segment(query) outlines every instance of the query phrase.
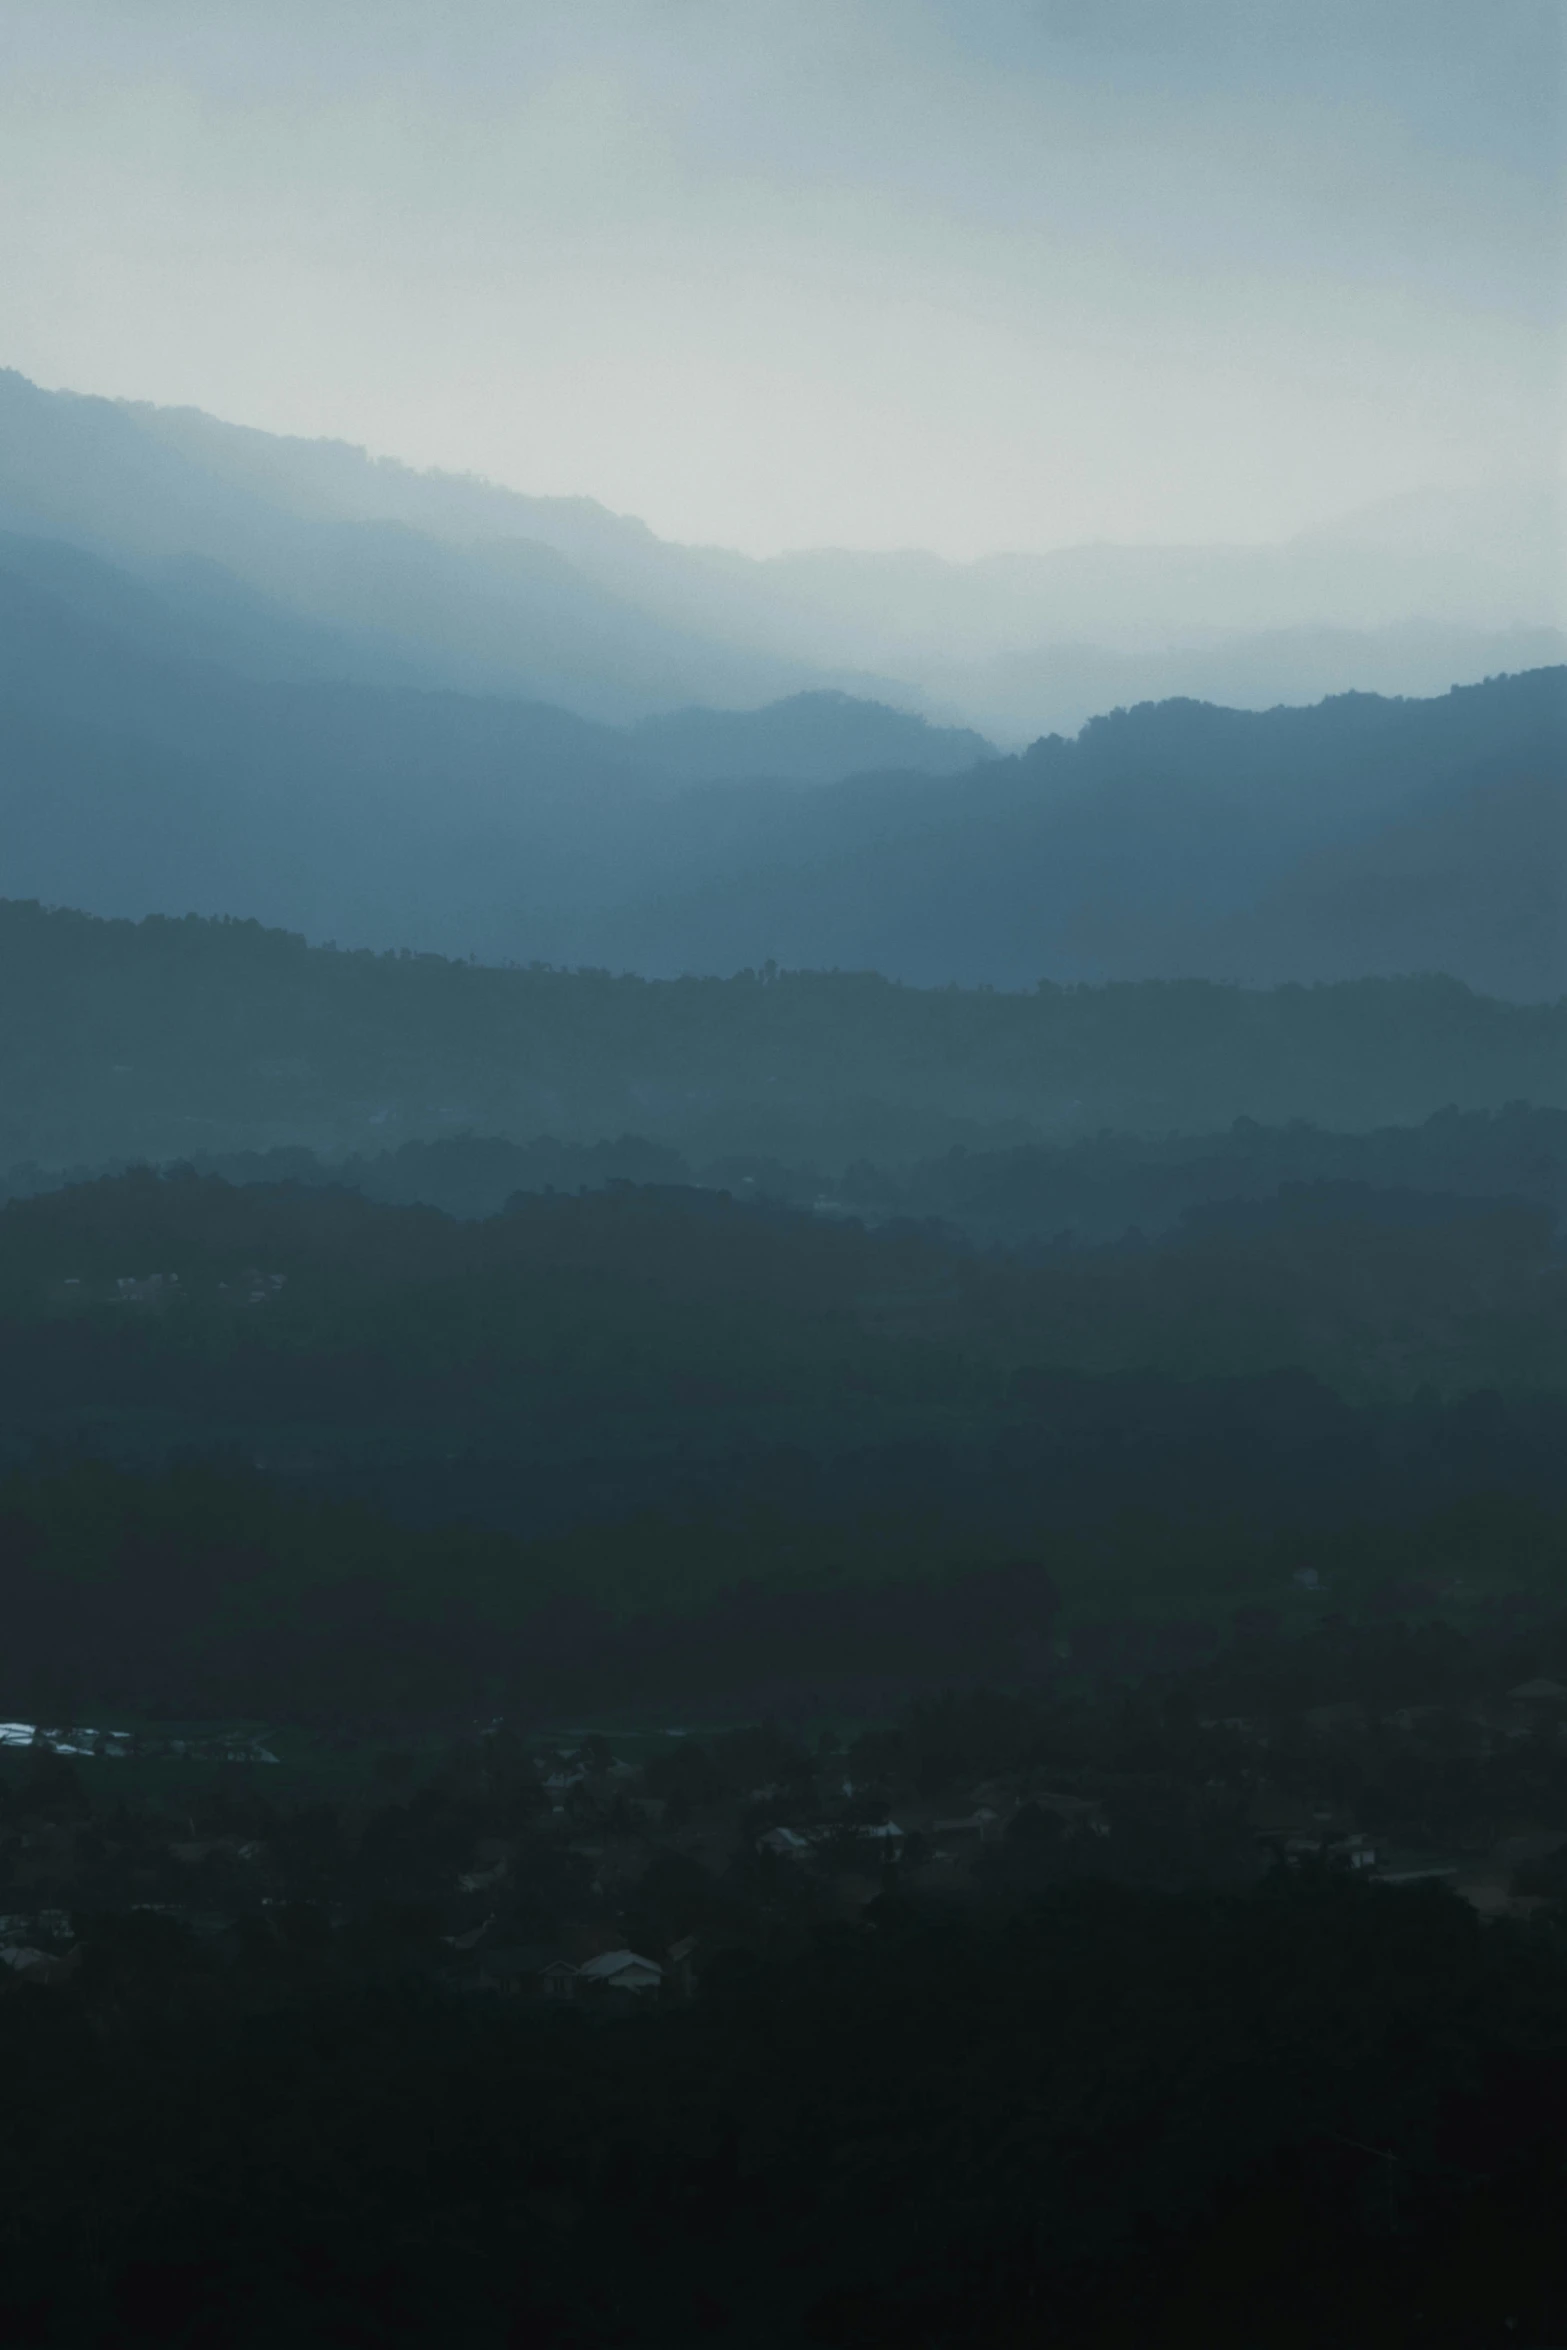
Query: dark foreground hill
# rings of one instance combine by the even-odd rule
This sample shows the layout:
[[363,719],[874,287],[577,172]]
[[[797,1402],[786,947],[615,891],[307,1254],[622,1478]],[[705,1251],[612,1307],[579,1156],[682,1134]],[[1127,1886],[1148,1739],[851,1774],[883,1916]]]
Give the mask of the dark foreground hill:
[[1410,1123],[1448,1105],[1474,1110],[1567,1100],[1567,1008],[1491,1001],[1446,978],[1258,991],[1197,983],[918,991],[868,974],[750,971],[733,978],[655,982],[600,972],[489,968],[431,957],[336,952],[252,923],[150,920],[137,925],[0,902],[0,1168],[28,1161],[65,1166],[302,1144],[335,1154],[458,1130],[572,1142],[639,1132],[700,1159],[745,1152],[840,1167],[859,1157],[886,1166],[964,1141],[1022,1142],[1122,1131],[1203,1133],[1243,1116],[1274,1124],[1300,1118],[1345,1129]]
[[[246,1715],[289,1707],[459,1711],[501,1688],[527,1706],[763,1705],[831,1684],[865,1693],[1045,1670],[1058,1612],[1223,1615],[1239,1593],[1277,1602],[1296,1567],[1328,1561],[1357,1588],[1446,1568],[1474,1599],[1539,1545],[1522,1520],[1567,1501],[1562,1362],[1567,1290],[1546,1214],[1522,1205],[1433,1199],[1420,1219],[1373,1190],[1339,1214],[1204,1220],[1163,1243],[1011,1261],[908,1227],[878,1233],[708,1193],[654,1187],[522,1198],[502,1217],[463,1222],[338,1191],[137,1173],[0,1209],[0,1462],[0,1600],[8,1627],[0,1715],[88,1707],[110,1694]],[[1458,1511],[1450,1538],[1422,1523]]]
[[[523,1838],[537,1782],[467,1753],[415,1801],[379,1805],[362,1831],[348,1805],[279,1812],[246,1795],[202,1804],[201,1929],[147,1902],[91,1912],[53,1987],[15,1987],[0,2001],[0,2049],[11,2121],[0,2169],[13,2235],[0,2318],[12,2338],[106,2350],[132,2343],[570,2345],[573,2350],[709,2341],[725,2350],[1005,2350],[1044,2338],[1066,2350],[1197,2341],[1218,2350],[1332,2341],[1348,2350],[1472,2350],[1560,2341],[1567,2304],[1559,2220],[1567,2041],[1562,1912],[1489,1924],[1439,1885],[1373,1886],[1325,1869],[1242,1876],[1240,1804],[1151,1766],[1146,1735],[1094,1874],[1052,1882],[1049,1826],[996,1852],[998,1892],[979,1902],[800,1885],[746,1845],[723,1876],[678,1852],[660,1856],[618,1904],[583,1884],[596,1842]],[[46,1755],[6,1806],[31,1848],[107,1848],[97,1878],[157,1880],[170,1848],[201,1851],[188,1814],[87,1809],[69,1767]],[[555,1917],[579,1915],[660,1950],[697,1930],[698,1996],[559,2001],[496,1987],[536,1981]],[[512,1903],[511,1946],[465,1976],[440,1936],[450,1906],[401,1894],[407,1882],[449,1884],[493,1821],[537,1897]],[[1125,1874],[1121,1855],[1177,1842],[1198,1859],[1179,1889]],[[212,1909],[244,1871],[301,1890]]]

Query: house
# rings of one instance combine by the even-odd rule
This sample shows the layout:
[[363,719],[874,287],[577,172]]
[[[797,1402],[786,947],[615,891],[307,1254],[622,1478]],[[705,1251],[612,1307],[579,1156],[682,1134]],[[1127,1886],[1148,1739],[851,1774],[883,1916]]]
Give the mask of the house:
[[[1282,1841],[1282,1850],[1286,1858],[1298,1864],[1311,1860],[1331,1861],[1355,1870],[1370,1870],[1377,1866],[1377,1852],[1360,1833],[1348,1834],[1322,1830],[1317,1832],[1299,1832],[1288,1835]],[[1258,1841],[1278,1845],[1279,1840],[1264,1837]]]
[[620,1949],[603,1953],[583,1964],[576,1972],[578,1984],[636,1993],[659,1990],[664,1980],[664,1970],[659,1964],[627,1949]]
[[459,1890],[469,1893],[481,1891],[499,1884],[509,1873],[509,1860],[503,1857],[490,1867],[477,1869],[460,1874],[457,1880]]
[[905,1832],[896,1822],[888,1821],[877,1824],[862,1824],[854,1826],[849,1832],[857,1839],[867,1841],[879,1846],[884,1857],[894,1860],[900,1855],[905,1841]]
[[544,1996],[559,1998],[571,1998],[574,1994],[579,1970],[571,1961],[558,1956],[536,1969],[539,1983]]
[[63,1956],[25,1945],[0,1948],[0,1963],[9,1968],[14,1979],[36,1985],[57,1982],[64,1979],[74,1971],[78,1954],[73,1950]]
[[809,1856],[812,1847],[808,1838],[789,1828],[780,1826],[769,1830],[758,1839],[757,1849],[784,1858],[803,1860]]

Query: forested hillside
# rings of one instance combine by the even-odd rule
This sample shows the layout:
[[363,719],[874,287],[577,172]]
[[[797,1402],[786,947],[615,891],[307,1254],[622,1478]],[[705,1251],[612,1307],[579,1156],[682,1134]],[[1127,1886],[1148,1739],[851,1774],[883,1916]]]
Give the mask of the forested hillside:
[[0,1165],[97,1163],[301,1143],[336,1154],[454,1130],[575,1142],[638,1131],[701,1159],[747,1152],[841,1168],[856,1157],[887,1165],[962,1142],[1020,1142],[1119,1130],[1203,1133],[1241,1116],[1357,1128],[1422,1119],[1446,1105],[1487,1110],[1513,1100],[1563,1104],[1567,1011],[1486,1000],[1447,978],[1254,991],[1197,982],[1002,992],[902,988],[872,974],[749,971],[735,978],[654,982],[602,972],[485,968],[436,958],[336,952],[252,923],[150,920],[135,925],[12,903],[0,909]]
[[530,955],[569,942],[584,913],[664,872],[687,882],[724,860],[733,834],[755,846],[787,823],[802,786],[892,767],[914,777],[968,770],[991,753],[982,737],[838,693],[809,694],[759,709],[678,712],[632,729],[596,723],[540,701],[422,689],[389,661],[350,658],[353,648],[217,573],[146,582],[70,547],[12,537],[0,543],[0,889],[110,913],[195,912],[258,915],[352,943]]
[[14,1479],[0,1521],[10,1592],[12,1706],[44,1704],[29,1674],[77,1675],[75,1707],[129,1675],[187,1710],[318,1710],[354,1686],[357,1706],[463,1707],[499,1674],[531,1705],[765,1704],[765,1686],[855,1685],[859,1706],[950,1676],[1017,1678],[1029,1607],[1160,1617],[1253,1590],[1277,1597],[1301,1558],[1337,1557],[1354,1584],[1421,1572],[1425,1521],[1450,1511],[1473,1593],[1519,1571],[1507,1512],[1567,1502],[1567,1286],[1547,1213],[1518,1204],[1363,1193],[1322,1213],[1307,1190],[1274,1215],[1209,1214],[1163,1242],[1008,1260],[909,1226],[877,1232],[708,1192],[627,1185],[582,1197],[521,1195],[503,1216],[465,1223],[336,1191],[138,1172],[0,1209],[0,1424]]
[[[595,1191],[625,1183],[733,1191],[735,1196],[881,1224],[912,1220],[1030,1253],[1157,1234],[1207,1213],[1275,1220],[1305,1213],[1348,1220],[1374,1194],[1383,1221],[1413,1221],[1455,1211],[1459,1202],[1525,1202],[1558,1214],[1567,1206],[1567,1112],[1515,1102],[1494,1113],[1446,1108],[1419,1124],[1345,1133],[1298,1121],[1272,1128],[1242,1117],[1217,1134],[1101,1134],[1081,1141],[977,1149],[958,1146],[933,1157],[880,1166],[864,1158],[829,1166],[749,1154],[692,1160],[670,1145],[633,1134],[582,1142],[459,1134],[326,1158],[298,1143],[263,1151],[192,1152],[184,1163],[232,1183],[346,1187],[388,1204],[431,1206],[458,1217],[493,1216],[519,1193]],[[0,1172],[0,1199],[32,1197],[105,1170],[33,1164]]]
[[1039,979],[1204,975],[1266,983],[1442,970],[1516,999],[1558,994],[1567,980],[1567,670],[1552,668],[1412,703],[1344,694],[1310,709],[1254,713],[1176,702],[1118,711],[961,781],[894,796],[887,784],[849,783],[813,800],[749,867],[732,851],[733,871],[626,906],[604,932],[617,958],[641,970],[727,969],[765,953],[786,964],[863,965],[928,984],[954,979],[1024,987]]

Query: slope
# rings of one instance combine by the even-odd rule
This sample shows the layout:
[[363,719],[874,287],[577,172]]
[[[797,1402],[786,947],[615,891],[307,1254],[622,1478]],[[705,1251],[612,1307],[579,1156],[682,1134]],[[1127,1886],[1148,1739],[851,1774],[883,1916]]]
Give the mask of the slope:
[[722,548],[677,546],[586,498],[537,498],[466,477],[416,471],[345,444],[286,438],[186,411],[45,392],[15,374],[0,374],[0,527],[72,540],[164,577],[213,563],[339,637],[357,676],[399,668],[406,681],[529,695],[620,720],[703,701],[742,705],[827,685],[952,715],[1017,742],[1118,701],[1196,694],[1257,707],[1357,685],[1384,692],[1416,692],[1557,656],[1564,621],[1562,500],[1556,484],[1527,482],[1395,503],[1277,546],[1077,546],[951,563],[927,554],[802,550],[759,561]]
[[832,1163],[917,1157],[990,1131],[993,1143],[1121,1131],[1203,1133],[1242,1115],[1277,1124],[1301,1117],[1348,1129],[1421,1119],[1447,1103],[1475,1109],[1565,1100],[1567,1008],[1502,1004],[1441,979],[1257,992],[1199,982],[1005,992],[907,989],[869,975],[749,973],[732,979],[662,981],[325,949],[251,923],[151,920],[138,925],[0,903],[0,1167],[32,1160],[64,1166],[301,1143],[336,1154],[442,1132],[586,1139],[635,1131],[701,1159],[747,1152]]
[[0,539],[0,889],[110,912],[206,910],[254,914],[357,942],[537,953],[549,942],[528,936],[528,908],[559,910],[626,890],[665,859],[684,872],[726,825],[695,806],[683,820],[669,809],[689,775],[751,778],[727,803],[727,829],[765,838],[773,804],[788,805],[800,784],[879,760],[951,771],[989,753],[983,739],[828,692],[744,713],[689,711],[631,732],[593,723],[548,705],[366,682],[333,674],[337,641],[236,587],[157,588],[74,548],[13,537]]
[[[1178,702],[1113,713],[1070,742],[1048,737],[1020,758],[915,790],[855,780],[807,802],[768,863],[680,897],[643,895],[591,938],[592,952],[646,970],[733,969],[768,955],[787,965],[871,967],[922,984],[1161,976],[1349,977],[1361,970],[1443,969],[1520,996],[1552,995],[1562,987],[1562,792],[1567,763],[1567,668],[1464,687],[1427,703],[1343,695],[1312,709],[1249,713]],[[1353,921],[1338,903],[1358,860],[1385,854],[1399,871],[1399,919],[1377,934],[1374,891]],[[1465,820],[1483,855],[1441,844]],[[1281,927],[1268,944],[1275,892]],[[1390,826],[1385,852],[1367,845]]]
[[617,721],[701,701],[752,703],[809,687],[848,683],[836,665],[802,664],[711,637],[644,609],[627,594],[594,581],[553,548],[518,533],[463,546],[380,515],[361,519],[320,510],[266,482],[225,474],[145,428],[136,411],[105,400],[42,391],[11,371],[0,371],[0,529],[64,541],[158,576],[187,576],[191,562],[214,564],[300,619],[333,632],[354,646],[352,675],[399,673],[410,683],[533,696]]

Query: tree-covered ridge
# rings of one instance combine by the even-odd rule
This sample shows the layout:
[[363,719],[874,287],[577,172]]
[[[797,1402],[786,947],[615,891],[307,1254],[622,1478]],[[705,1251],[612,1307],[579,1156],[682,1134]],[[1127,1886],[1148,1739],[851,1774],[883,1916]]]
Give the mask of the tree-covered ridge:
[[[107,1716],[466,1724],[500,1714],[559,1727],[577,1720],[720,1722],[808,1714],[884,1720],[913,1693],[1040,1686],[1080,1675],[1131,1677],[1218,1656],[1240,1624],[1304,1631],[1321,1618],[1445,1617],[1481,1629],[1558,1611],[1567,1588],[1567,1488],[1550,1463],[1563,1423],[1493,1410],[1487,1421],[1427,1405],[1394,1423],[1323,1410],[1301,1389],[1145,1399],[1141,1414],[1092,1391],[1065,1399],[1078,1420],[1044,1436],[1024,1421],[988,1477],[958,1478],[940,1458],[842,1461],[813,1481],[785,1454],[759,1460],[747,1485],[689,1488],[668,1506],[529,1539],[471,1522],[411,1525],[360,1503],[299,1491],[219,1461],[139,1476],[97,1460],[54,1461],[0,1479],[0,1592],[9,1632],[0,1677],[0,1719],[65,1723]],[[1183,1483],[1173,1472],[1182,1447],[1198,1467]]]
[[748,971],[730,979],[646,980],[603,972],[485,967],[428,956],[336,952],[252,923],[153,919],[133,925],[15,903],[0,906],[0,1162],[74,1163],[302,1143],[334,1152],[461,1128],[522,1138],[548,1132],[568,1141],[636,1130],[700,1155],[752,1150],[787,1158],[898,1160],[990,1134],[998,1142],[1121,1130],[1204,1132],[1242,1117],[1358,1128],[1420,1120],[1451,1102],[1466,1110],[1566,1100],[1567,1006],[1503,1004],[1441,977],[1256,991],[1197,981],[1038,988],[1028,993],[901,987],[868,973]]
[[1163,1242],[1009,1260],[906,1223],[873,1229],[699,1190],[621,1185],[577,1196],[521,1193],[503,1216],[465,1222],[327,1187],[226,1184],[212,1177],[137,1171],[0,1208],[0,1307],[37,1352],[42,1322],[90,1389],[94,1354],[180,1386],[184,1358],[249,1378],[295,1380],[416,1415],[420,1395],[493,1418],[504,1408],[581,1413],[588,1421],[686,1403],[710,1417],[750,1406],[827,1414],[859,1394],[888,1407],[965,1414],[986,1410],[1020,1368],[1212,1378],[1302,1368],[1359,1397],[1559,1386],[1567,1279],[1553,1250],[1551,1211],[1522,1202],[1417,1201],[1303,1185],[1257,1216],[1242,1207],[1197,1218]]
[[[262,1151],[190,1154],[186,1165],[234,1184],[292,1183],[348,1188],[389,1204],[431,1206],[458,1217],[492,1216],[519,1192],[599,1190],[617,1183],[728,1190],[737,1196],[881,1223],[897,1220],[937,1221],[973,1240],[1024,1249],[1164,1233],[1187,1218],[1237,1217],[1244,1203],[1257,1218],[1365,1213],[1383,1222],[1449,1218],[1457,1201],[1525,1201],[1555,1210],[1567,1204],[1567,1112],[1515,1102],[1496,1112],[1443,1109],[1418,1125],[1348,1132],[1296,1122],[1272,1129],[1242,1118],[1217,1134],[1101,1134],[1078,1141],[978,1149],[955,1146],[935,1157],[889,1167],[863,1159],[830,1167],[747,1154],[700,1161],[637,1133],[570,1144],[548,1135],[517,1143],[496,1135],[460,1134],[327,1159],[299,1144]],[[41,1168],[32,1163],[0,1173],[0,1199],[23,1198],[93,1178],[102,1168]]]
[[[878,1228],[678,1186],[519,1195],[503,1215],[463,1220],[325,1185],[251,1184],[144,1170],[15,1201],[0,1211],[0,1425],[11,1461],[61,1445],[148,1468],[208,1460],[160,1489],[96,1470],[8,1505],[29,1525],[66,1509],[63,1552],[20,1532],[12,1548],[12,1657],[31,1640],[59,1671],[141,1655],[139,1671],[258,1702],[279,1688],[419,1686],[457,1704],[497,1664],[496,1627],[535,1625],[511,1663],[532,1693],[745,1692],[837,1674],[868,1692],[963,1669],[991,1673],[1041,1636],[1058,1594],[1120,1591],[1151,1610],[1258,1579],[1269,1592],[1346,1526],[1394,1525],[1489,1494],[1554,1506],[1562,1499],[1565,1284],[1542,1206],[1426,1195],[1287,1191],[1266,1213],[1204,1218],[1161,1241],[1006,1258],[907,1222]],[[59,1574],[84,1538],[99,1596],[86,1617]],[[1372,1538],[1385,1577],[1405,1538]],[[1402,1572],[1419,1576],[1431,1545],[1417,1541]]]
[[1182,701],[1111,711],[1069,741],[1053,736],[962,781],[902,790],[865,778],[813,798],[775,839],[715,871],[654,878],[603,933],[607,952],[643,971],[732,970],[767,953],[790,965],[863,965],[921,983],[954,979],[1027,989],[1039,976],[1096,980],[1201,975],[1263,984],[1443,970],[1485,991],[1530,1001],[1563,989],[1564,829],[1567,787],[1567,671],[1558,668],[1484,682],[1423,703],[1341,694],[1311,708],[1245,712]]

